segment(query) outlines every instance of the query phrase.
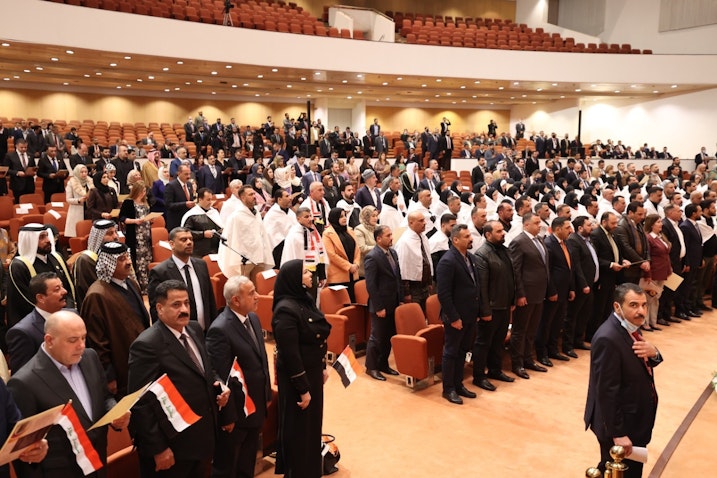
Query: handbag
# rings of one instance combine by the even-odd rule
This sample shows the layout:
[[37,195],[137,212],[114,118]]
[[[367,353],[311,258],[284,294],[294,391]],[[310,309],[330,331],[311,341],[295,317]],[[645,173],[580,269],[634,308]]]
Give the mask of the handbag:
[[322,475],[329,475],[339,471],[336,465],[340,459],[340,453],[335,442],[335,436],[328,434],[322,434],[321,454],[322,456]]

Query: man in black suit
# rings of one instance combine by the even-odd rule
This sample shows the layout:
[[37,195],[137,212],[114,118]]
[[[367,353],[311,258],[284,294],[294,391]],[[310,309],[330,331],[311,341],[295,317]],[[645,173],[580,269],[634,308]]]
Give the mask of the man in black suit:
[[638,284],[644,272],[650,271],[649,254],[649,248],[646,235],[643,228],[643,222],[646,214],[644,206],[639,201],[633,201],[628,204],[627,209],[627,214],[623,216],[614,232],[615,238],[620,246],[621,252],[624,258],[632,264],[623,271],[623,278],[624,282],[631,282]]
[[141,477],[178,477],[185,478],[206,476],[214,451],[218,417],[217,406],[222,409],[228,402],[230,393],[213,369],[207,353],[202,330],[198,323],[190,320],[190,299],[184,282],[180,280],[168,280],[156,286],[155,295],[157,321],[134,341],[130,349],[129,364],[129,391],[135,391],[166,373],[191,410],[200,417],[198,421],[179,433],[168,421],[157,400],[153,394],[146,394],[133,408],[130,430],[139,455]]
[[35,190],[34,176],[30,176],[26,174],[27,167],[35,167],[36,165],[34,157],[28,153],[28,146],[27,141],[23,139],[19,139],[15,144],[15,151],[6,155],[5,159],[5,163],[9,168],[8,173],[10,177],[10,188],[13,192],[15,204],[19,203],[19,197],[24,194],[33,194]]
[[579,216],[573,222],[574,232],[567,239],[568,246],[574,252],[575,262],[580,266],[576,267],[575,282],[575,299],[568,303],[568,308],[563,327],[563,336],[562,349],[565,354],[573,358],[578,358],[573,349],[588,349],[584,342],[585,331],[588,320],[593,313],[593,302],[599,276],[599,266],[597,254],[590,237],[593,229],[593,222],[586,216]]
[[513,325],[510,342],[510,348],[513,373],[524,379],[529,379],[526,368],[540,372],[548,371],[533,360],[532,353],[535,338],[543,307],[543,303],[546,298],[551,301],[557,300],[557,294],[553,289],[549,279],[550,264],[548,252],[539,236],[541,221],[539,217],[531,213],[527,213],[522,217],[523,231],[512,240],[509,247],[514,273],[516,288],[516,308],[513,315]]
[[522,120],[522,119],[517,122],[515,126],[516,134],[515,138],[518,140],[523,138],[525,133],[525,126]]
[[[224,287],[224,296],[228,305],[207,330],[207,351],[212,364],[220,377],[228,377],[235,357],[243,373],[245,383],[244,387],[236,379],[227,383],[232,392],[230,402],[225,415],[221,419],[222,430],[226,433],[219,433],[212,466],[212,477],[253,477],[257,451],[259,447],[260,432],[266,416],[266,407],[272,396],[267,357],[259,319],[255,313],[258,303],[258,295],[254,285],[246,276],[234,276],[228,279]],[[253,413],[245,414],[249,402],[253,402],[256,409]],[[245,386],[248,398],[242,391]]]
[[551,224],[552,234],[547,235],[543,241],[549,257],[550,269],[549,279],[551,288],[558,294],[556,300],[545,300],[537,332],[535,344],[537,358],[539,362],[547,367],[552,367],[553,365],[550,359],[565,361],[569,360],[566,356],[559,353],[558,342],[562,325],[566,319],[568,302],[574,300],[575,294],[575,270],[580,267],[566,241],[572,230],[569,218],[563,217],[556,217]]
[[391,349],[390,339],[396,333],[394,311],[401,301],[410,302],[402,296],[401,276],[397,253],[392,247],[393,242],[391,229],[384,225],[378,225],[374,231],[374,237],[377,245],[367,253],[365,259],[365,276],[369,299],[368,305],[371,316],[371,332],[368,342],[366,353],[366,374],[377,380],[386,381],[385,376],[381,372],[397,376],[397,372],[389,367],[388,360]]
[[167,209],[165,216],[167,230],[170,231],[181,224],[181,220],[185,213],[195,206],[194,193],[195,193],[193,184],[189,182],[191,175],[190,167],[186,165],[180,165],[175,179],[166,184],[164,195],[165,205]]
[[[43,346],[25,366],[14,375],[7,384],[23,416],[28,417],[66,403],[70,400],[82,427],[87,430],[117,403],[107,389],[103,370],[95,351],[85,347],[85,325],[81,317],[70,311],[60,311],[47,318]],[[46,459],[37,465],[14,464],[20,466],[18,476],[38,476],[72,478],[84,478],[85,474],[79,466],[65,431],[59,426],[53,426],[47,435],[49,449]],[[107,425],[86,432],[91,444],[105,465],[107,456]],[[116,429],[125,428],[129,421],[130,411],[110,424]],[[106,467],[87,476],[95,478],[106,477]]]
[[63,283],[54,272],[44,272],[33,277],[29,284],[29,293],[35,302],[35,308],[19,322],[8,330],[6,336],[7,349],[9,356],[9,367],[15,373],[32,358],[38,350],[44,339],[44,329],[46,318],[52,314],[61,310],[66,306],[67,291],[63,288]]
[[440,136],[439,141],[439,149],[442,153],[440,164],[440,168],[445,171],[451,170],[451,159],[454,147],[453,140],[451,136],[450,130],[446,130],[445,135]]
[[[481,291],[481,298],[490,306],[491,320],[478,322],[476,339],[473,351],[473,383],[484,390],[493,391],[497,388],[487,378],[512,383],[515,379],[502,372],[502,354],[503,346],[510,322],[510,313],[515,305],[515,283],[512,265],[508,250],[504,245],[505,231],[500,221],[489,221],[483,227],[485,241],[475,253]],[[487,377],[485,371],[487,365],[488,371]]]
[[64,162],[59,156],[55,146],[49,146],[38,163],[38,176],[44,179],[42,187],[44,195],[44,202],[47,203],[51,202],[51,196],[55,193],[61,193],[65,191],[64,182],[64,177],[58,176],[58,171],[62,170],[66,170]]
[[[682,212],[681,208],[673,204],[669,204],[664,207],[665,217],[662,221],[663,225],[663,233],[672,245],[669,254],[672,271],[684,277],[685,272],[684,259],[686,255],[686,250],[684,236],[679,226],[682,216]],[[669,326],[673,323],[681,323],[681,318],[688,317],[684,313],[680,311],[681,299],[676,294],[676,292],[664,287],[662,296],[660,298],[660,310],[658,320],[659,325]],[[672,317],[671,309],[673,302],[676,307],[675,314],[676,317]]]
[[39,125],[34,125],[28,132],[26,138],[28,146],[28,152],[29,156],[34,158],[39,159],[41,153],[46,149],[47,145],[44,137],[42,133]]
[[618,224],[618,216],[611,212],[604,212],[600,219],[600,226],[595,228],[590,235],[598,259],[599,269],[599,278],[594,298],[595,309],[586,326],[585,341],[590,342],[594,333],[606,319],[610,313],[610,301],[613,295],[618,279],[619,272],[625,267],[629,267],[629,261],[623,259],[622,252],[613,234]]
[[479,275],[474,256],[468,252],[472,247],[472,236],[466,225],[460,224],[453,227],[451,234],[452,247],[445,253],[439,262],[436,272],[436,280],[438,291],[438,297],[441,307],[441,320],[444,325],[444,342],[442,362],[443,380],[443,398],[454,404],[463,404],[462,397],[476,398],[476,394],[463,386],[463,372],[466,354],[471,350],[477,320],[491,321],[491,315],[487,300],[482,299]]
[[181,281],[187,286],[190,303],[190,319],[198,322],[202,329],[206,330],[216,315],[216,304],[207,266],[204,260],[192,257],[194,247],[191,230],[184,228],[178,227],[169,232],[169,242],[172,249],[172,257],[160,263],[150,271],[148,289],[148,294],[152,318],[155,322],[158,317],[156,305],[158,299],[157,290],[161,283],[170,279]]
[[320,158],[327,158],[331,155],[332,147],[329,141],[328,134],[325,134],[319,143]]
[[680,300],[679,310],[683,315],[678,315],[681,319],[688,320],[693,317],[699,317],[702,315],[697,305],[697,300],[702,298],[695,297],[696,283],[700,268],[704,266],[702,238],[699,228],[696,222],[702,215],[702,209],[700,205],[691,203],[685,207],[685,215],[686,219],[679,226],[683,236],[686,252],[684,259],[683,279],[684,279],[677,292],[677,296]]
[[76,166],[81,164],[87,166],[88,164],[92,164],[92,160],[88,154],[88,149],[86,144],[81,143],[77,149],[77,153],[70,156],[70,168],[74,170]]
[[626,478],[638,478],[642,476],[643,464],[629,458],[635,446],[645,447],[650,441],[655,419],[658,400],[652,369],[661,363],[663,358],[655,346],[644,340],[639,330],[647,315],[647,303],[644,291],[634,284],[626,283],[616,288],[612,314],[596,333],[592,343],[590,375],[584,419],[586,428],[590,428],[597,437],[601,455],[598,466],[603,472],[606,461],[612,460],[609,453],[611,446],[618,445],[624,447],[627,459],[623,462],[630,468],[622,475]]
[[474,185],[480,182],[485,182],[486,166],[486,162],[485,158],[481,157],[478,160],[478,164],[474,167],[471,173],[471,180],[473,185]]

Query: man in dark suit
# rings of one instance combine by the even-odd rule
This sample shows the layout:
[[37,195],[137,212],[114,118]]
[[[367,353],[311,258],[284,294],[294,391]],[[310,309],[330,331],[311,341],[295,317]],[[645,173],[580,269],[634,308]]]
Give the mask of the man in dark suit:
[[366,374],[377,380],[386,381],[381,372],[397,376],[397,372],[389,367],[388,360],[391,349],[390,339],[396,333],[394,312],[399,303],[404,299],[401,295],[402,290],[400,269],[397,254],[391,246],[393,242],[391,229],[384,225],[380,225],[375,228],[374,235],[377,245],[367,253],[365,259],[365,276],[369,299],[368,305],[371,316],[371,332],[368,342],[366,353]]
[[[504,245],[505,231],[500,221],[489,221],[483,227],[485,241],[476,252],[476,263],[480,279],[481,297],[490,307],[491,320],[477,322],[477,335],[473,351],[473,383],[484,390],[493,391],[497,388],[488,379],[492,379],[512,383],[515,379],[502,372],[502,352],[510,321],[510,313],[515,303],[515,283],[512,265],[508,250]],[[487,377],[485,371],[487,365],[488,371]]]
[[513,315],[513,324],[510,342],[510,348],[513,373],[524,379],[529,379],[526,368],[540,372],[548,371],[533,360],[532,353],[533,346],[545,299],[553,301],[557,300],[557,294],[553,289],[549,279],[550,264],[547,250],[538,235],[540,231],[541,220],[538,216],[528,212],[523,217],[523,231],[512,240],[509,247],[514,273],[516,288],[516,308]]
[[197,184],[199,188],[207,188],[214,194],[224,194],[225,187],[222,172],[222,166],[217,163],[215,155],[212,154],[207,157],[207,163],[199,169],[196,174]]
[[[673,204],[669,204],[664,207],[665,217],[662,221],[663,225],[663,233],[672,245],[669,252],[670,262],[673,271],[683,277],[685,273],[684,259],[686,255],[686,249],[683,235],[679,225],[682,216],[682,212],[681,208]],[[660,310],[658,320],[659,325],[669,326],[673,323],[681,323],[681,318],[688,317],[684,313],[680,311],[681,301],[674,291],[664,287],[662,296],[660,298]],[[675,317],[672,317],[671,308],[673,301],[676,308],[675,313]]]
[[185,141],[192,141],[195,133],[196,133],[196,129],[192,117],[189,117],[187,122],[182,126],[184,126],[185,136]]
[[556,300],[545,300],[537,332],[535,344],[537,358],[540,363],[551,368],[553,365],[550,359],[565,361],[569,360],[566,356],[559,353],[558,346],[558,341],[562,325],[566,319],[568,302],[574,300],[575,294],[575,272],[579,267],[579,263],[575,258],[566,241],[572,230],[569,218],[563,217],[556,217],[551,224],[552,234],[547,235],[544,240],[544,244],[548,252],[550,267],[549,279],[551,288],[558,293]]
[[471,173],[471,180],[473,185],[474,185],[480,182],[485,182],[486,166],[486,159],[482,157],[478,159],[478,163],[473,169]]
[[618,224],[618,216],[611,212],[604,212],[600,219],[600,226],[595,228],[590,235],[598,259],[599,269],[599,278],[594,298],[595,309],[586,326],[585,341],[590,342],[594,333],[606,319],[610,313],[610,301],[613,295],[618,279],[619,272],[625,267],[629,267],[629,261],[623,259],[622,252],[613,234]]
[[691,203],[685,207],[685,215],[686,219],[679,226],[683,236],[686,252],[684,259],[683,281],[677,292],[677,296],[680,300],[679,311],[684,315],[678,315],[681,319],[688,320],[693,317],[700,317],[702,314],[697,306],[697,299],[702,299],[695,297],[696,283],[700,268],[704,266],[702,238],[699,228],[696,222],[702,215],[702,209],[700,205]]
[[198,421],[179,433],[168,421],[157,400],[153,394],[146,394],[133,408],[130,430],[139,455],[141,477],[178,477],[185,478],[206,476],[214,452],[218,410],[227,404],[230,392],[221,384],[221,380],[213,369],[206,349],[202,330],[199,324],[190,320],[190,300],[184,281],[168,280],[156,287],[155,294],[157,321],[134,341],[130,349],[129,364],[129,391],[135,391],[166,373],[191,410],[200,417]]
[[362,173],[362,177],[365,184],[364,187],[360,188],[356,194],[355,202],[363,208],[370,205],[375,207],[379,212],[383,206],[380,197],[380,189],[376,187],[377,181],[376,175],[373,169],[367,169]]
[[185,213],[195,206],[193,184],[189,182],[191,173],[189,166],[184,165],[180,165],[175,179],[166,184],[164,195],[165,205],[167,209],[165,216],[167,230],[170,231],[181,224],[181,220]]
[[362,138],[363,150],[364,156],[372,157],[375,150],[374,140],[367,129],[367,134]]
[[5,158],[5,163],[9,168],[8,173],[10,177],[10,188],[13,192],[15,204],[19,203],[19,197],[24,194],[33,194],[35,190],[34,176],[25,175],[27,167],[35,167],[36,165],[34,157],[28,153],[28,146],[27,141],[23,139],[19,139],[15,144],[15,151],[8,154]]
[[629,459],[634,446],[645,447],[650,441],[655,419],[658,400],[652,369],[661,363],[663,358],[655,346],[644,340],[639,330],[645,320],[647,312],[647,303],[644,291],[634,284],[626,283],[616,288],[612,314],[596,333],[592,343],[590,375],[584,419],[586,428],[590,428],[597,437],[601,455],[598,466],[603,472],[606,461],[612,460],[609,453],[611,446],[618,445],[624,447],[627,459],[623,462],[630,468],[622,475],[626,478],[638,478],[642,476],[642,463]]
[[152,318],[154,322],[158,317],[156,305],[158,299],[157,290],[161,283],[170,279],[181,281],[188,287],[188,292],[190,304],[190,319],[198,322],[203,330],[207,329],[212,321],[216,316],[216,304],[206,263],[201,259],[192,257],[194,245],[191,230],[184,228],[178,227],[169,232],[169,242],[172,249],[172,257],[160,263],[150,271],[148,289],[148,294]]
[[328,138],[328,134],[325,134],[324,136],[319,143],[319,147],[320,155],[321,158],[327,158],[331,155],[332,149],[331,145]]
[[[633,201],[628,204],[627,209],[627,214],[623,216],[614,232],[615,237],[620,247],[624,259],[632,263],[623,272],[623,278],[625,282],[631,282],[638,284],[643,272],[650,271],[649,254],[649,247],[646,235],[643,228],[643,224],[646,213],[643,204],[637,201]],[[632,264],[640,262],[640,264]]]
[[378,136],[374,138],[374,145],[376,153],[380,156],[382,152],[388,154],[389,145],[387,139],[382,131]]
[[471,351],[477,320],[491,320],[491,315],[487,300],[482,299],[479,275],[474,256],[468,252],[472,247],[472,236],[467,226],[462,223],[453,227],[451,234],[451,247],[441,258],[436,271],[436,280],[438,291],[438,297],[441,307],[441,320],[444,325],[444,342],[442,362],[443,380],[443,398],[454,404],[463,404],[462,397],[476,398],[476,394],[463,386],[463,372],[466,354]]
[[419,189],[425,189],[431,191],[435,191],[438,185],[438,181],[436,178],[435,171],[431,168],[425,168],[424,171],[424,177],[419,183]]
[[35,304],[33,311],[7,331],[6,338],[10,369],[15,373],[35,355],[44,339],[44,329],[46,317],[63,309],[66,305],[67,292],[64,288],[62,282],[54,272],[45,272],[34,276],[29,282],[29,293]]
[[65,191],[64,182],[64,177],[58,176],[58,171],[62,170],[66,170],[64,162],[59,156],[55,146],[48,146],[47,150],[43,155],[38,164],[38,176],[44,179],[42,187],[44,195],[44,202],[47,203],[51,202],[51,196],[55,193],[61,193]]
[[565,354],[573,358],[578,358],[573,349],[588,349],[583,340],[588,320],[593,313],[593,302],[599,276],[599,266],[597,254],[590,237],[593,229],[593,224],[587,216],[580,216],[573,221],[574,232],[568,237],[567,242],[570,249],[574,251],[575,261],[580,266],[576,268],[575,281],[575,299],[568,303],[568,310],[563,327],[563,336],[562,349]]
[[439,150],[439,144],[438,140],[439,140],[438,130],[436,129],[433,134],[427,134],[426,143],[426,148],[430,155],[430,159],[437,159]]
[[[267,356],[259,320],[255,313],[258,303],[258,295],[254,285],[246,276],[234,276],[228,279],[224,287],[224,295],[227,301],[227,306],[208,329],[206,339],[208,355],[214,368],[221,377],[228,377],[235,357],[242,370],[245,382],[244,386],[249,398],[242,392],[242,386],[236,379],[227,383],[232,393],[226,416],[222,416],[221,423],[224,433],[219,433],[212,466],[212,477],[253,477],[260,432],[266,416],[266,407],[272,396]],[[246,416],[245,411],[250,401],[254,403],[256,411]]]
[[[84,337],[86,332],[82,318],[70,311],[60,311],[47,318],[43,346],[26,365],[10,379],[8,386],[23,416],[28,417],[66,403],[70,400],[82,427],[86,430],[117,403],[107,389],[103,370],[95,351],[85,347]],[[84,474],[77,462],[72,446],[61,426],[53,426],[47,436],[49,450],[46,459],[38,465],[14,464],[19,466],[18,476],[47,476],[73,478],[85,478]],[[85,432],[104,465],[107,457],[107,426]],[[128,425],[130,412],[110,423],[114,429],[121,429]],[[87,476],[101,478],[106,476],[106,467]]]
[[515,138],[518,140],[523,138],[525,133],[525,126],[522,120],[522,119],[517,122],[515,126],[516,134]]
[[70,168],[74,170],[76,166],[81,164],[87,166],[88,164],[92,164],[92,160],[88,154],[88,149],[86,144],[82,143],[77,149],[77,153],[70,156]]

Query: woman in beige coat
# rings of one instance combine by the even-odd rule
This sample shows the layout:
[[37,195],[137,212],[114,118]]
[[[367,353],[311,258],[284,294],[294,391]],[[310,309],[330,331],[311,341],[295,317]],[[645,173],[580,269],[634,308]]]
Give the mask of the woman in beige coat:
[[351,301],[355,302],[354,289],[354,283],[358,278],[359,265],[361,255],[352,229],[347,226],[347,219],[345,210],[341,208],[334,208],[329,212],[328,221],[331,227],[326,229],[323,234],[323,242],[329,261],[327,272],[327,279],[328,285],[346,285]]

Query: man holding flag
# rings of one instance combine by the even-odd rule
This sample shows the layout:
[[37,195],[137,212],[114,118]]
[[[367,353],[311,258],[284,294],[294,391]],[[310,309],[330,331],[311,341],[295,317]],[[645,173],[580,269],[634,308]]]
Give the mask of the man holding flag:
[[130,347],[128,391],[133,392],[166,374],[168,379],[156,392],[145,394],[134,407],[130,427],[139,455],[141,477],[202,477],[206,475],[214,451],[217,422],[217,405],[220,409],[227,404],[230,393],[214,371],[206,351],[202,329],[198,322],[190,320],[190,302],[185,282],[177,280],[167,280],[156,287],[156,307],[159,320],[139,335]]
[[270,377],[267,358],[259,320],[255,313],[258,303],[258,296],[255,286],[247,277],[239,275],[229,278],[224,287],[224,295],[227,305],[219,316],[212,323],[207,332],[207,350],[213,366],[221,378],[229,377],[228,385],[232,391],[231,398],[225,414],[220,420],[223,432],[219,433],[212,467],[212,478],[232,477],[253,478],[260,433],[266,414],[267,405],[271,398]]
[[[103,368],[94,350],[85,348],[86,329],[82,318],[72,311],[63,310],[53,314],[46,320],[44,341],[36,355],[11,378],[8,386],[23,416],[29,417],[72,400],[64,409],[58,426],[51,428],[47,436],[49,449],[46,459],[38,465],[14,464],[19,477],[41,476],[70,478],[88,476],[101,478],[107,475],[103,466],[106,462],[107,438],[107,427],[103,426],[84,433],[117,403],[109,393]],[[124,415],[110,424],[115,429],[124,428],[129,423],[130,413]]]

